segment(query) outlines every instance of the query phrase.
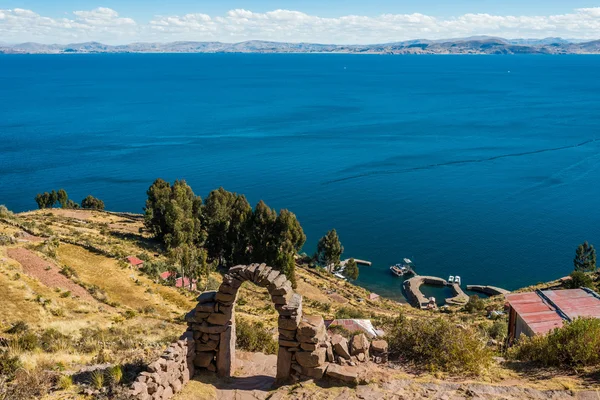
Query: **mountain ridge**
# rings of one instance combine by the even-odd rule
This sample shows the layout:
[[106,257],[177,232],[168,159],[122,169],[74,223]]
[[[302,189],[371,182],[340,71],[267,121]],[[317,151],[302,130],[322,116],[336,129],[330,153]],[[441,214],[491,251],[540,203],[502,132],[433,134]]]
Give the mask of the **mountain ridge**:
[[353,54],[600,54],[600,40],[584,41],[555,38],[533,39],[508,39],[490,36],[473,36],[473,37],[433,40],[419,39],[377,44],[357,45],[345,45],[298,42],[300,43],[253,40],[235,43],[190,41],[158,42],[135,42],[124,45],[109,45],[94,41],[68,44],[43,44],[32,42],[10,45],[0,43],[0,54],[53,54],[94,53],[330,53]]

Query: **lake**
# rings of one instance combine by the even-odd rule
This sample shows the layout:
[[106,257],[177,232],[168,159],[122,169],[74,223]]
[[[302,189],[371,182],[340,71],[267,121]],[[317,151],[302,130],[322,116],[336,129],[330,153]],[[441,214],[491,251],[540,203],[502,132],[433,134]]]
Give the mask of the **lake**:
[[487,284],[513,289],[570,274],[575,247],[585,240],[599,244],[600,152],[600,56],[431,56],[198,54],[0,56],[0,202],[16,212],[35,208],[34,194],[64,187],[77,202],[90,193],[104,200],[109,210],[142,212],[146,190],[157,176],[167,180],[185,179],[202,198],[219,185],[247,196],[252,205],[263,199],[271,206],[295,211],[307,235],[306,253],[314,252],[318,239],[333,227],[337,229],[348,256],[373,261],[373,267],[362,267],[357,283],[385,296],[401,299],[401,279],[392,276],[387,267],[409,256],[420,274],[441,276],[460,275],[464,284]]

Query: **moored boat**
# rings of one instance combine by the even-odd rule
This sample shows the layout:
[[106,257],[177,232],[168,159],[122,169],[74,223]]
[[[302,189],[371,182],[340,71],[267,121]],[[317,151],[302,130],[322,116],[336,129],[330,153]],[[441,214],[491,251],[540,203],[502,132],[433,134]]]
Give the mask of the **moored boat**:
[[415,273],[412,266],[412,262],[409,258],[404,258],[404,263],[400,263],[390,266],[390,271],[395,275],[401,277],[405,275],[409,275]]

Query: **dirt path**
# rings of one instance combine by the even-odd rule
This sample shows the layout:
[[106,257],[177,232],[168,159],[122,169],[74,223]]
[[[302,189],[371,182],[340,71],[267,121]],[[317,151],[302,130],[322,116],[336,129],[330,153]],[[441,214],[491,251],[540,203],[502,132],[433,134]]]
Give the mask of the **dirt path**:
[[37,279],[46,286],[53,288],[59,288],[70,291],[74,295],[91,302],[97,302],[85,289],[61,274],[59,268],[52,262],[47,261],[41,258],[29,250],[22,248],[11,248],[7,250],[7,255],[21,264],[25,273]]
[[[483,400],[600,400],[600,392],[592,391],[573,392],[565,390],[538,390],[516,385],[499,385],[468,383],[438,382],[433,383],[421,382],[411,379],[396,379],[355,387],[337,387],[309,381],[272,390],[276,368],[276,356],[272,355],[268,356],[258,353],[237,352],[238,360],[238,368],[236,376],[228,379],[219,379],[213,373],[203,372],[188,384],[182,393],[175,397],[175,400],[203,400],[207,399],[230,400],[281,400],[285,399],[304,400],[314,399],[325,400],[398,400],[421,399],[450,400],[474,399]],[[371,376],[376,376],[378,367],[372,365],[365,370]],[[383,375],[389,374],[389,370],[381,370]]]

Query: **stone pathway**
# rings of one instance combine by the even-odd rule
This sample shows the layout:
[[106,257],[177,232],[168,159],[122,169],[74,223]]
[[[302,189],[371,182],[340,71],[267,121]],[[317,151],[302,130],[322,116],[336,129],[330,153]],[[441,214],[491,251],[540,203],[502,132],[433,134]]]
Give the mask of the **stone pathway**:
[[238,370],[233,378],[217,379],[213,373],[205,372],[195,378],[175,400],[206,400],[210,399],[227,400],[281,400],[285,399],[302,400],[316,399],[329,400],[372,400],[407,400],[412,399],[459,400],[467,399],[490,400],[600,400],[600,392],[592,391],[571,392],[567,390],[555,390],[545,391],[512,385],[508,386],[470,383],[460,383],[442,382],[432,383],[420,382],[410,379],[394,379],[384,383],[364,385],[355,388],[345,387],[333,387],[307,382],[291,386],[285,386],[276,390],[271,390],[271,386],[275,380],[277,358],[274,354],[268,356],[258,353],[237,352]]

